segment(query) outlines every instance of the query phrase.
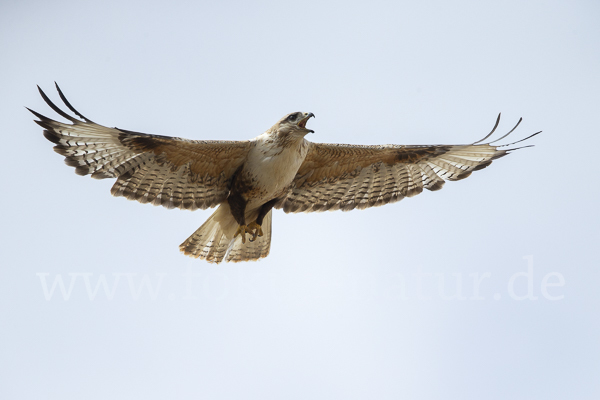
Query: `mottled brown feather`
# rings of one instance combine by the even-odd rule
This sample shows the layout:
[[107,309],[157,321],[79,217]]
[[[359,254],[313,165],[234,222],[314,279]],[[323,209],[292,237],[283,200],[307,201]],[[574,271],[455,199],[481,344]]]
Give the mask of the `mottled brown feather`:
[[440,190],[446,180],[458,180],[466,178],[471,172],[486,167],[493,159],[506,155],[506,150],[501,150],[487,144],[475,145],[452,145],[418,146],[387,145],[371,146],[311,143],[308,154],[287,194],[280,199],[275,206],[287,212],[305,212],[335,210],[349,211],[355,208],[362,209],[394,202],[419,194],[425,189]]
[[[244,161],[250,149],[254,144],[250,141],[202,141],[147,134],[103,126],[86,119],[82,121],[70,116],[53,104],[41,90],[42,96],[52,109],[72,122],[67,124],[50,119],[34,111],[29,110],[40,119],[36,123],[45,128],[44,136],[56,145],[54,150],[65,157],[66,164],[75,168],[75,172],[80,175],[90,175],[97,179],[118,178],[110,192],[116,196],[121,196],[144,203],[189,209],[214,207],[224,201],[229,192],[229,186],[234,173]],[[66,103],[69,109],[79,116],[83,118],[70,104]]]

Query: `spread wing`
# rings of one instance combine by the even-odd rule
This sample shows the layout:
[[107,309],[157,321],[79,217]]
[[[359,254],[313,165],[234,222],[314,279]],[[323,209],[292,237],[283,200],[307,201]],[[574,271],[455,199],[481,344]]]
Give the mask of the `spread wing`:
[[75,172],[80,175],[90,175],[94,178],[118,178],[111,190],[113,195],[169,208],[193,209],[214,207],[226,199],[233,174],[242,164],[254,142],[246,141],[199,141],[133,132],[116,128],[110,128],[94,123],[75,110],[66,99],[60,89],[56,86],[60,96],[67,107],[82,120],[74,118],[53,104],[39,87],[40,94],[49,106],[60,115],[69,120],[71,124],[57,122],[29,109],[40,120],[34,121],[44,128],[44,136],[56,145],[53,150],[65,157],[66,164],[75,167]]
[[502,146],[491,145],[504,138],[514,131],[521,121],[509,132],[498,140],[485,144],[476,144],[488,139],[498,126],[500,116],[498,116],[495,127],[484,139],[469,145],[448,145],[414,146],[390,145],[369,146],[338,144],[327,144],[311,143],[308,153],[296,176],[288,193],[276,203],[275,208],[282,208],[286,212],[305,212],[335,210],[349,211],[355,208],[361,209],[395,202],[421,193],[424,188],[433,191],[441,189],[446,180],[454,181],[466,178],[473,172],[487,167],[492,161],[509,153],[513,149],[500,149],[518,142]]

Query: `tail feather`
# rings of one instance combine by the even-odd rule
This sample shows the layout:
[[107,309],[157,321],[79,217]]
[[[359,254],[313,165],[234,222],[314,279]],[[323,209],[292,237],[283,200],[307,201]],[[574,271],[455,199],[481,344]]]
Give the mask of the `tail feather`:
[[242,243],[241,236],[233,238],[237,225],[226,203],[220,206],[208,219],[203,225],[199,228],[179,246],[181,251],[190,257],[199,258],[214,263],[219,263],[224,260],[228,262],[255,261],[268,255],[270,250],[272,217],[269,211],[262,224],[263,235],[251,243],[246,236],[246,243]]
[[247,240],[245,244],[242,243],[241,237],[237,237],[233,239],[233,245],[228,250],[225,255],[225,261],[232,262],[236,262],[253,260],[257,260],[261,258],[267,257],[270,251],[272,218],[272,211],[269,211],[265,217],[262,226],[263,236],[257,237],[255,241],[251,242]]

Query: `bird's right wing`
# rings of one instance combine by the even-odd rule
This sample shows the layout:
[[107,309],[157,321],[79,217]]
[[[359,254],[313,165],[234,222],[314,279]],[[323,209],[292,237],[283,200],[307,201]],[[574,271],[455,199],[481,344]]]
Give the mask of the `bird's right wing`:
[[57,86],[58,93],[66,106],[82,120],[74,118],[53,104],[40,88],[40,93],[48,105],[61,116],[69,120],[71,124],[57,122],[29,109],[40,120],[34,121],[44,128],[44,136],[56,145],[53,150],[65,157],[66,164],[74,167],[78,175],[90,175],[95,178],[118,178],[111,190],[113,195],[169,208],[194,209],[204,209],[218,205],[226,199],[232,177],[237,169],[241,166],[254,143],[250,141],[199,141],[156,135],[152,135],[102,126],[86,118],[73,108]]

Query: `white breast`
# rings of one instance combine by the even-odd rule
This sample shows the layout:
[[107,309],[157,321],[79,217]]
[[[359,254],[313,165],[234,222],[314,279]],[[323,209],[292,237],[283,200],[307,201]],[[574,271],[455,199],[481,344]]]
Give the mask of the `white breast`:
[[306,156],[308,149],[308,143],[304,139],[300,139],[297,144],[283,148],[277,145],[277,142],[270,140],[269,136],[262,135],[256,138],[257,144],[250,152],[246,163],[244,167],[245,172],[252,176],[257,186],[260,187],[261,195],[259,199],[251,199],[250,203],[262,203],[276,197],[290,185]]

